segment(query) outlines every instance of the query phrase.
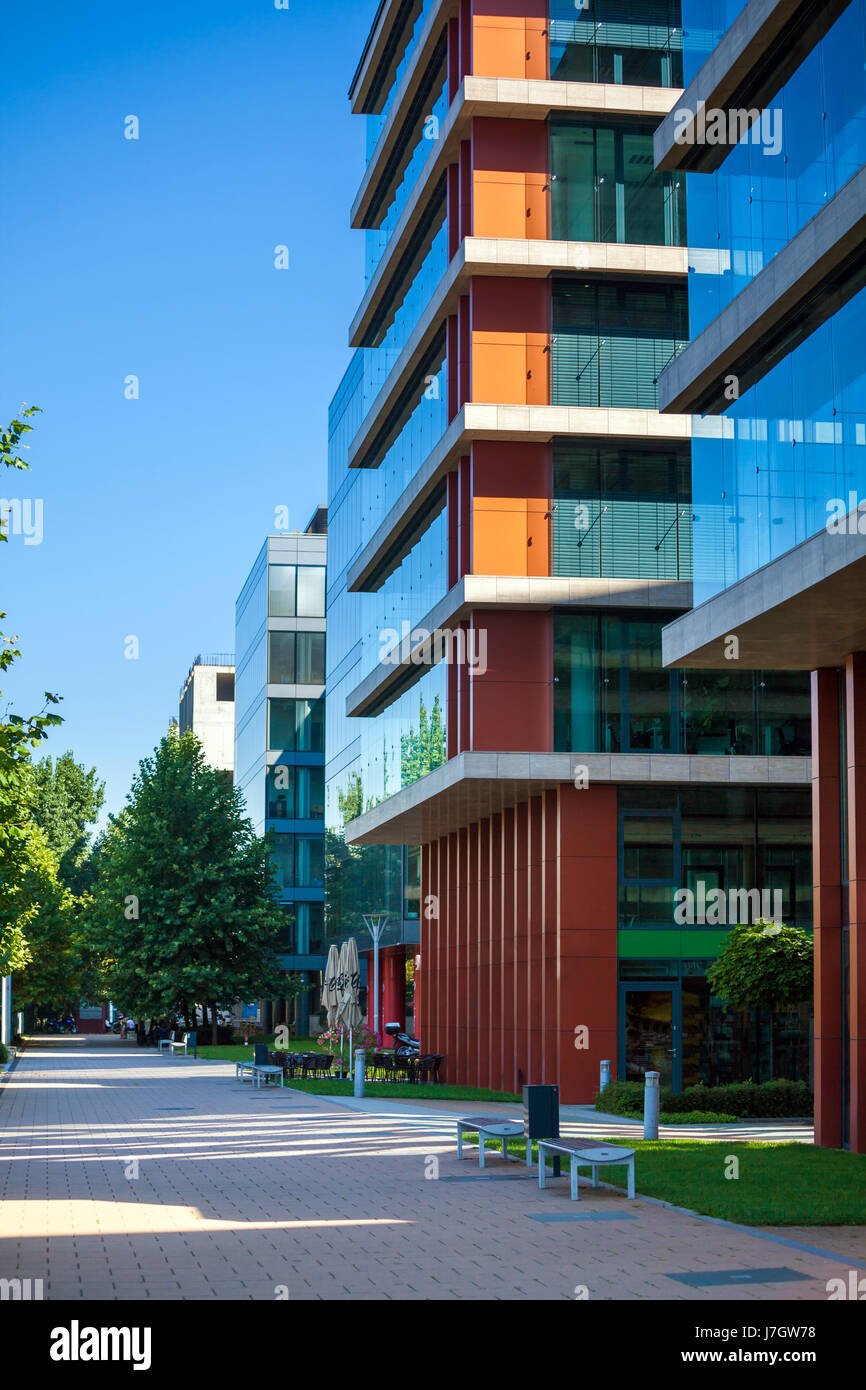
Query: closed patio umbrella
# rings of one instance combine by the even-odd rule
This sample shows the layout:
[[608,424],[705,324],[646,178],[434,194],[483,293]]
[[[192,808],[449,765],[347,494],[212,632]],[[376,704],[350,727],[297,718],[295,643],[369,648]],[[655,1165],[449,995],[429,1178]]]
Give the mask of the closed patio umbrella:
[[323,1006],[327,1012],[327,1023],[329,1029],[333,1029],[336,1023],[340,999],[340,993],[338,985],[340,958],[336,945],[332,944],[330,948],[323,978],[322,997]]
[[340,975],[342,988],[338,1010],[338,1021],[341,1028],[348,1029],[350,1037],[350,1071],[353,1064],[352,1051],[352,1036],[354,1031],[362,1021],[362,1016],[359,1003],[360,981],[360,968],[357,947],[354,938],[349,938],[342,946],[340,954]]

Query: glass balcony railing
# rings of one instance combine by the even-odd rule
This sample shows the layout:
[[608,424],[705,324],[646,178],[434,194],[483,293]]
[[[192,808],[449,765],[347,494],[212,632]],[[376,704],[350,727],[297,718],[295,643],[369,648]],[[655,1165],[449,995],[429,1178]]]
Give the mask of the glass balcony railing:
[[690,502],[682,499],[647,496],[584,495],[580,496],[556,494],[553,513],[551,574],[559,576],[629,578],[690,581],[692,574],[692,511]]
[[683,37],[680,0],[583,0],[550,0],[550,77],[557,80],[668,87],[680,87],[683,83]]

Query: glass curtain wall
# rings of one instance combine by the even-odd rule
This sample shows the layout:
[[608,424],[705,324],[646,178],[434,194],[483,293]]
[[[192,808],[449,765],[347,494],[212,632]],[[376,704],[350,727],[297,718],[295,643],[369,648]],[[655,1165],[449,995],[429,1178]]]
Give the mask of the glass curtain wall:
[[661,658],[661,621],[617,616],[557,614],[554,621],[554,738],[556,750],[580,752],[662,752],[723,755],[809,755],[811,748],[810,678],[807,672],[684,671],[663,669]]
[[683,78],[681,0],[579,0],[550,0],[550,77],[556,80],[671,87],[681,86]]
[[653,130],[646,126],[602,126],[587,122],[551,122],[551,221],[553,239],[593,242],[678,246],[686,244],[685,177],[654,170]]
[[658,410],[658,376],[683,348],[688,340],[687,291],[675,286],[645,288],[627,284],[556,282],[553,288],[552,404],[579,407],[616,407]]

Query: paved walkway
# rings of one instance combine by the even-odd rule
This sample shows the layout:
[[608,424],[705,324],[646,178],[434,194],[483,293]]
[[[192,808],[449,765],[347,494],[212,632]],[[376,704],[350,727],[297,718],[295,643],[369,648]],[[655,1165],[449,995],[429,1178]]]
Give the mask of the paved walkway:
[[285,1090],[255,1090],[234,1080],[234,1066],[157,1057],[152,1051],[56,1041],[26,1052],[0,1090],[0,1278],[43,1279],[50,1299],[419,1299],[575,1299],[661,1299],[690,1300],[825,1299],[827,1279],[844,1277],[853,1259],[866,1260],[866,1232],[802,1232],[803,1244],[823,1247],[825,1254],[768,1242],[757,1235],[700,1220],[645,1200],[630,1203],[618,1191],[582,1189],[579,1205],[569,1202],[565,1178],[542,1193],[523,1167],[491,1158],[487,1176],[480,1176],[475,1161],[456,1162],[452,1116],[367,1102],[362,1110]]

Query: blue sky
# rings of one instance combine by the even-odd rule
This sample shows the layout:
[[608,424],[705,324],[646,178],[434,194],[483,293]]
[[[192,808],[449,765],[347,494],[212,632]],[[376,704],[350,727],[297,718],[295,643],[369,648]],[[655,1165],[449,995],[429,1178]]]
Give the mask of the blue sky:
[[[347,327],[362,293],[363,234],[349,231],[349,210],[363,170],[364,119],[349,116],[348,87],[376,8],[376,0],[292,0],[288,13],[269,0],[4,0],[0,32],[5,59],[0,101],[0,165],[2,169],[0,415],[5,424],[25,400],[44,408],[28,454],[34,472],[4,477],[0,496],[43,499],[43,540],[34,546],[14,534],[0,556],[0,607],[9,613],[2,630],[18,634],[24,658],[4,680],[2,704],[29,714],[47,688],[62,695],[64,724],[47,751],[73,750],[79,760],[96,765],[107,784],[109,810],[122,805],[138,760],[153,748],[177,710],[177,693],[195,653],[234,649],[234,601],[280,505],[289,506],[292,528],[302,529],[327,491],[327,406],[349,359]],[[274,269],[274,247],[290,247],[290,270]],[[132,114],[141,122],[138,141],[124,139],[124,121]],[[126,400],[125,381],[139,377],[139,400]],[[128,636],[139,638],[139,660],[124,657]]]

